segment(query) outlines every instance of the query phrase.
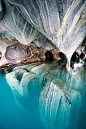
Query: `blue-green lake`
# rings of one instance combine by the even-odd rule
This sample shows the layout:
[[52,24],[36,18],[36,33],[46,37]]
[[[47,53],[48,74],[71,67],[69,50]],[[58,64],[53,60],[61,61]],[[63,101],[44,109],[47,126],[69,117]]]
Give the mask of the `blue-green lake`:
[[0,75],[0,129],[86,129],[86,71],[83,67],[80,71],[80,69],[77,71],[73,71],[72,73],[68,73],[64,68],[62,69],[57,68],[43,64],[41,65],[26,66],[15,68],[14,68],[12,72],[8,73],[4,76]]

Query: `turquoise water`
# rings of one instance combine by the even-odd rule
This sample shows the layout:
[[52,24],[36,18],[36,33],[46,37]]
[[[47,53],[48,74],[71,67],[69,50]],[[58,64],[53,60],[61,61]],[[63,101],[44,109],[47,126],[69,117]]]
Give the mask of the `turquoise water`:
[[50,65],[49,66],[44,64],[45,65],[40,65],[34,66],[36,65],[30,66],[25,66],[16,68],[11,72],[6,75],[5,78],[1,75],[0,76],[0,129],[86,129],[86,70],[84,69],[76,71],[70,74],[64,69],[55,68],[54,66]]
[[12,91],[6,81],[1,75],[0,77],[0,129],[44,129],[44,128],[41,122],[38,109],[36,107],[35,111],[34,109],[29,109],[32,110],[34,110],[30,112],[29,110],[29,113],[26,111],[19,108],[16,104]]

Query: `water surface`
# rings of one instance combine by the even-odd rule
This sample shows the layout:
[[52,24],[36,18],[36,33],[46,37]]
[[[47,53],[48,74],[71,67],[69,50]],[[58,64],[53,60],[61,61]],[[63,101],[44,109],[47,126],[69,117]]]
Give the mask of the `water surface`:
[[85,129],[86,127],[86,70],[83,68],[77,70],[70,73],[69,73],[62,67],[64,64],[63,62],[59,62],[62,64],[57,66],[58,62],[53,63],[55,64],[36,64],[21,66],[13,69],[13,71],[5,75],[5,79],[1,74],[0,77],[0,83],[1,81],[0,88],[0,129],[51,129]]

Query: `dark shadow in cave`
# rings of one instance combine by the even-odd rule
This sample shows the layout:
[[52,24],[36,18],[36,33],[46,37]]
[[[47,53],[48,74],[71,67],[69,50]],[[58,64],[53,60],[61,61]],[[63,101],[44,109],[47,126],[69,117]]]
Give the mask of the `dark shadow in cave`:
[[80,55],[80,59],[83,60],[85,56],[86,55],[82,52]]
[[46,56],[45,61],[48,62],[52,62],[54,60],[52,52],[48,51],[45,53],[45,58]]
[[66,60],[66,56],[61,52],[59,52],[59,56],[61,57],[61,60]]
[[6,11],[6,9],[4,8],[6,8],[4,3],[3,0],[0,1],[0,2],[2,10],[0,12],[0,20],[2,20],[2,18],[3,18]]
[[16,77],[19,82],[21,82],[23,74],[24,73],[22,73],[19,72],[15,74]]
[[71,62],[79,62],[80,58],[78,53],[76,52],[75,51],[71,58]]

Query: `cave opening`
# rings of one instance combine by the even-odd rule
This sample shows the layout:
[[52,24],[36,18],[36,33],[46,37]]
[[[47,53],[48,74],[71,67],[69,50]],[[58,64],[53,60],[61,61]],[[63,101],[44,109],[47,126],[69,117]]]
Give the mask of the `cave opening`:
[[61,60],[66,60],[66,56],[61,52],[59,52],[59,57],[60,55]]
[[80,58],[78,53],[76,52],[75,51],[71,58],[71,62],[79,62]]
[[48,51],[45,53],[45,58],[46,56],[45,61],[48,62],[53,62],[54,59],[53,56],[52,52]]

